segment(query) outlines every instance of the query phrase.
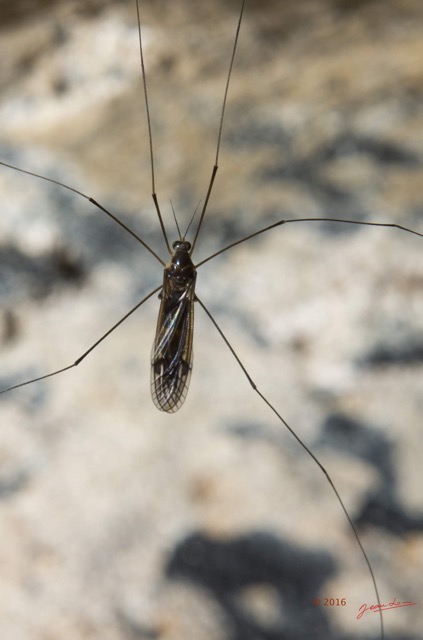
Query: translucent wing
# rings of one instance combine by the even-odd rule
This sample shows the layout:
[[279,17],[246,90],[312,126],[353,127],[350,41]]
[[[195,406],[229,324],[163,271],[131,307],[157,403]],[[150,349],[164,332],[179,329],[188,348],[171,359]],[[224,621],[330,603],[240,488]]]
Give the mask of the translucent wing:
[[193,360],[194,295],[195,281],[188,283],[185,289],[176,293],[171,287],[166,285],[165,279],[159,313],[156,334],[152,352],[151,383],[151,390],[154,403],[158,409],[171,413],[176,412],[182,405],[186,397],[189,385]]

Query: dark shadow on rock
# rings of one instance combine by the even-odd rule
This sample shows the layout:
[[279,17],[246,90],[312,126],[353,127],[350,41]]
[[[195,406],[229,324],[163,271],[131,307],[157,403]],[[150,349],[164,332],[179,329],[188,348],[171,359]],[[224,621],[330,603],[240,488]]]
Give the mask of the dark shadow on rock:
[[423,532],[423,514],[418,512],[412,512],[402,503],[398,490],[395,463],[395,447],[383,433],[367,424],[358,421],[348,416],[340,414],[332,414],[325,421],[322,427],[322,435],[319,445],[333,448],[342,451],[346,455],[359,458],[374,467],[378,473],[380,481],[374,491],[364,497],[359,513],[353,518],[358,527],[371,526],[386,530],[393,535],[399,536],[414,532]]
[[22,491],[29,485],[32,475],[29,469],[21,469],[3,477],[0,476],[0,500],[6,500],[11,498]]
[[[312,551],[286,542],[271,533],[257,531],[228,539],[213,538],[200,532],[193,533],[178,544],[170,557],[166,571],[168,578],[187,581],[196,588],[200,587],[208,591],[210,595],[221,607],[227,620],[228,636],[231,640],[323,640],[340,639],[339,634],[335,634],[323,606],[313,604],[313,600],[321,594],[323,586],[335,574],[335,564],[330,555],[321,551]],[[243,598],[250,588],[260,588],[272,593],[278,610],[268,624],[253,614]]]
[[370,350],[362,357],[358,361],[359,366],[369,369],[375,369],[381,367],[386,367],[421,366],[423,363],[423,343],[416,340],[412,340],[403,344],[395,345],[379,345]]
[[45,298],[58,286],[78,286],[85,281],[85,272],[83,266],[66,249],[61,248],[56,251],[49,251],[37,256],[31,256],[24,253],[19,249],[10,245],[2,245],[0,249],[0,261],[2,276],[0,287],[0,298],[10,301],[28,298],[39,300]]
[[395,485],[396,479],[394,452],[394,446],[387,436],[367,423],[361,422],[345,414],[333,413],[328,416],[323,423],[321,430],[321,437],[318,445],[335,449],[349,456],[359,458],[374,467],[380,476],[382,484],[393,490]]
[[[373,214],[366,204],[366,193],[358,194],[355,186],[350,189],[348,186],[339,185],[328,177],[326,171],[332,163],[336,163],[343,158],[351,158],[358,162],[364,157],[374,164],[381,167],[387,166],[414,167],[421,164],[421,159],[410,150],[386,141],[358,136],[348,132],[344,132],[334,139],[322,143],[305,156],[297,156],[294,150],[287,154],[286,140],[281,150],[281,164],[274,164],[262,172],[261,179],[267,181],[289,182],[300,185],[319,205],[324,217],[334,217],[359,221],[365,221]],[[324,234],[344,234],[358,231],[360,225],[345,225],[321,222],[318,227]],[[371,183],[367,188],[371,190]]]

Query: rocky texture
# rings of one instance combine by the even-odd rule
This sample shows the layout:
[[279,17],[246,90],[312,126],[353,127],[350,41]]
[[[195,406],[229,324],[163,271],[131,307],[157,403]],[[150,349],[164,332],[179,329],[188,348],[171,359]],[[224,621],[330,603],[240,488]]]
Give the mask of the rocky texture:
[[[371,612],[356,620],[359,605],[376,602],[368,572],[341,509],[321,472],[253,391],[205,314],[197,309],[194,371],[189,395],[181,411],[168,417],[155,410],[149,396],[149,360],[158,304],[153,298],[75,370],[0,397],[0,632],[8,640],[164,638],[206,640],[378,638],[377,618]],[[396,230],[368,229],[337,224],[299,223],[280,228],[222,255],[199,270],[198,293],[211,310],[257,384],[328,469],[357,525],[377,577],[382,600],[421,600],[423,551],[421,487],[421,455],[423,309],[422,240]],[[420,0],[252,2],[247,5],[228,101],[218,173],[196,261],[252,231],[283,218],[322,216],[393,222],[422,229],[423,137],[422,99],[423,7]],[[32,2],[0,4],[0,159],[62,182],[96,198],[134,228],[165,257],[152,202],[148,141],[140,79],[135,9],[132,2]],[[161,280],[161,267],[134,240],[82,198],[52,184],[0,168],[1,387],[69,365]],[[214,159],[220,108],[240,3],[161,1],[141,7],[153,131],[157,190],[171,238],[175,236],[170,197],[183,230],[205,193]],[[419,638],[422,625],[421,605],[386,613],[386,638]],[[316,598],[347,598],[345,608],[312,604]]]

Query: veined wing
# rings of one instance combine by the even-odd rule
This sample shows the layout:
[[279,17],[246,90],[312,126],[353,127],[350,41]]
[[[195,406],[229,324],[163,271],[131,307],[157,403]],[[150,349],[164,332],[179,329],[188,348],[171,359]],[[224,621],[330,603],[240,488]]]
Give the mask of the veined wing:
[[187,394],[192,370],[193,358],[194,299],[194,292],[195,282],[189,282],[184,290],[175,292],[168,286],[164,285],[158,319],[156,334],[152,352],[151,381],[151,389],[153,401],[158,409],[171,413],[175,412],[182,406]]

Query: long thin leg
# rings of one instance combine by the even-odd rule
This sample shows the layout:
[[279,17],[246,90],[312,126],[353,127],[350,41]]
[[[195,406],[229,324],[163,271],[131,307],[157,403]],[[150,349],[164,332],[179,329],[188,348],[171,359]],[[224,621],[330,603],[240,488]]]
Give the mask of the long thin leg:
[[309,217],[311,218],[288,219],[279,221],[263,228],[236,241],[219,250],[197,264],[196,263],[196,268],[211,260],[217,256],[234,247],[250,239],[284,224],[302,222],[331,222],[376,227],[395,228],[408,233],[423,237],[423,234],[410,228],[394,223],[386,223],[359,221],[334,218],[319,218]]
[[107,337],[151,297],[163,287],[161,285],[152,291],[139,302],[115,324],[100,338],[87,350],[73,363],[60,369],[50,373],[12,386],[2,390],[0,390],[0,394],[2,394],[17,388],[22,387],[41,380],[54,376],[71,369],[77,366]]
[[230,81],[235,57],[239,35],[243,14],[245,4],[245,0],[243,0],[239,17],[232,53],[225,89],[220,120],[215,160],[209,185],[197,228],[191,248],[190,255],[192,255],[194,250],[207,208],[218,167],[218,163],[220,148],[223,125],[227,99]]
[[13,169],[17,171],[57,185],[82,197],[87,200],[112,219],[137,240],[141,244],[165,267],[165,263],[142,238],[132,230],[116,216],[109,211],[93,198],[83,193],[72,187],[53,179],[15,166],[4,162],[0,160],[0,165]]
[[152,196],[163,235],[169,254],[171,250],[164,224],[159,205],[155,189],[155,174],[154,163],[153,144],[151,123],[149,106],[144,58],[142,40],[141,24],[140,17],[139,0],[135,1],[136,6],[138,27],[139,49],[144,99],[146,110],[149,143],[150,155],[150,161],[152,185]]
[[349,523],[351,529],[367,565],[371,578],[379,607],[380,625],[381,639],[383,640],[384,636],[384,628],[380,597],[375,576],[370,562],[359,536],[356,528],[353,522],[336,487],[329,474],[317,458],[286,421],[266,397],[262,393],[258,388],[237,354],[212,315],[205,306],[200,299],[196,295],[196,300],[200,305],[210,319],[242,370],[252,388],[277,417],[281,423],[285,426],[300,445],[313,460],[323,473],[335,494],[338,501]]

